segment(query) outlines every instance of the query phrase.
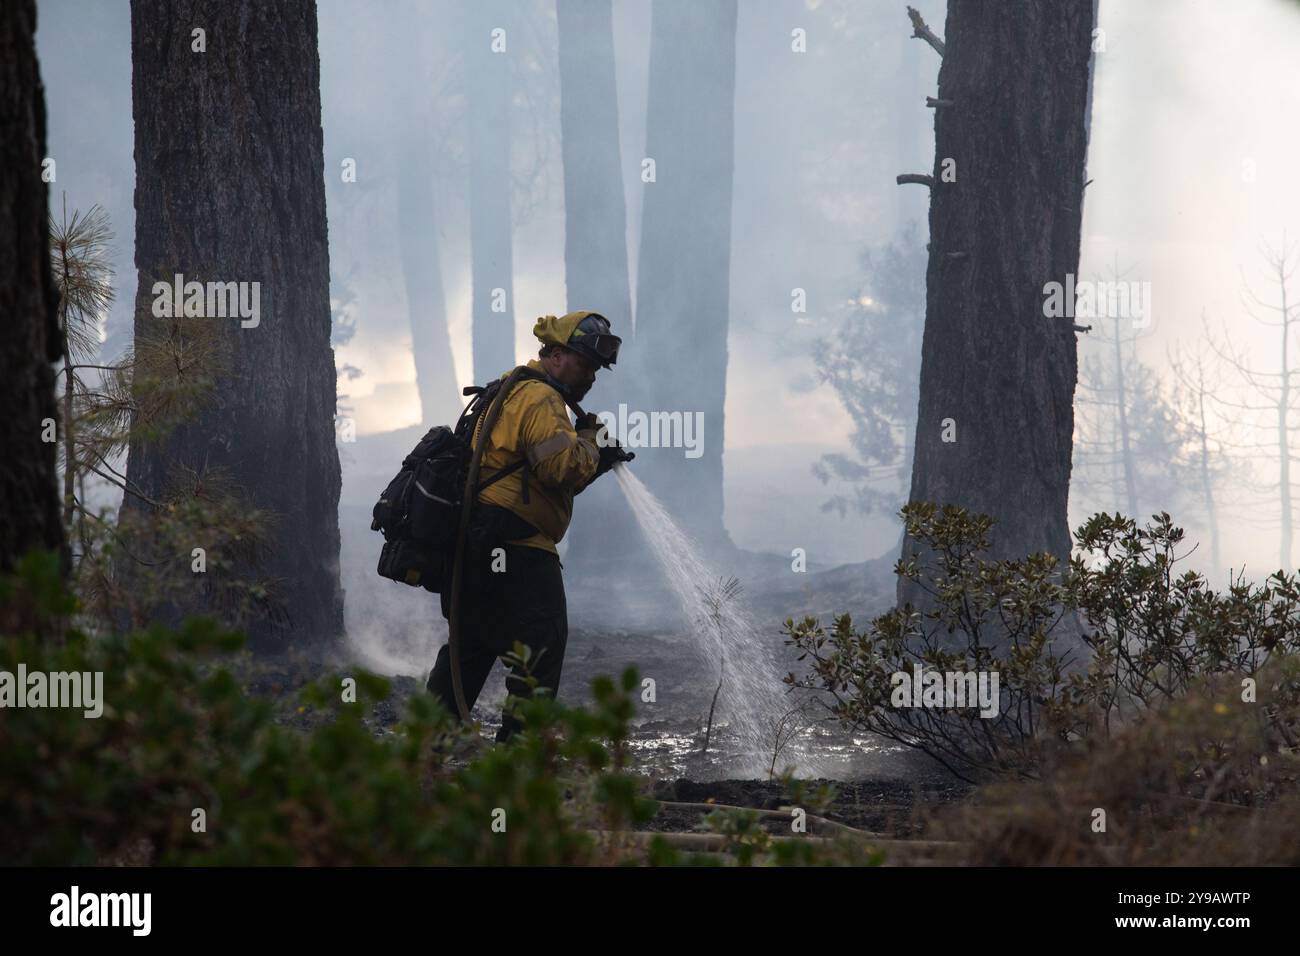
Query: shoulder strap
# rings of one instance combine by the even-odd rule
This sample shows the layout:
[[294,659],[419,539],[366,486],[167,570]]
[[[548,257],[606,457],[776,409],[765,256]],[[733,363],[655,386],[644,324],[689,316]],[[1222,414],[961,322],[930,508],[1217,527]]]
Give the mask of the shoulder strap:
[[[523,468],[522,489],[522,500],[525,505],[530,503],[529,481],[530,477],[530,466],[526,451],[519,460],[501,469],[476,487],[476,495],[494,483]],[[462,415],[462,420],[466,415],[480,416],[490,403],[482,401],[486,394],[502,386],[504,379],[496,379],[484,386],[467,386],[462,391],[463,395],[473,396]],[[543,382],[552,387],[579,418],[585,415],[583,409],[555,386],[548,376],[526,366],[517,366],[518,378]],[[470,430],[471,443],[479,422],[475,420]]]

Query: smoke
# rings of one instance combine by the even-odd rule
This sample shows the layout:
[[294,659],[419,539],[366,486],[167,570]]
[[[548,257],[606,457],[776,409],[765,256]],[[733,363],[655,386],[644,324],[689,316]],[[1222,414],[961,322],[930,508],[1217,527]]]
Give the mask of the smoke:
[[[925,107],[941,61],[911,34],[902,5],[831,0],[763,0],[741,4],[737,31],[735,167],[725,474],[726,528],[742,549],[787,553],[796,544],[830,562],[864,561],[895,546],[889,522],[820,513],[826,492],[810,470],[823,453],[846,450],[853,424],[828,387],[799,389],[812,373],[810,349],[841,303],[859,292],[863,249],[881,246],[926,213],[922,189],[894,185],[896,173],[928,171],[933,161],[932,114]],[[1300,182],[1292,173],[1300,103],[1293,52],[1300,47],[1300,6],[1288,0],[1154,0],[1136,5],[1102,0],[1090,153],[1081,278],[1103,277],[1115,260],[1153,288],[1153,320],[1138,345],[1142,360],[1163,371],[1167,346],[1201,338],[1201,312],[1265,367],[1277,360],[1271,337],[1241,309],[1242,274],[1262,290],[1258,241],[1300,236]],[[397,164],[407,133],[429,116],[434,215],[422,228],[436,239],[458,390],[470,381],[467,121],[459,38],[471,4],[447,2],[370,5],[322,0],[318,6],[331,271],[348,288],[355,333],[336,348],[336,361],[364,373],[346,386],[362,438],[438,423],[421,420],[397,227]],[[47,97],[50,154],[59,164],[50,202],[84,210],[98,201],[113,218],[118,293],[103,352],[110,359],[128,346],[133,290],[133,173],[128,0],[39,0],[38,49]],[[512,117],[515,192],[514,275],[517,357],[529,355],[529,316],[556,312],[565,299],[563,193],[559,161],[554,8],[542,0],[518,0],[524,26],[512,32],[511,49],[530,65]],[[648,186],[638,176],[644,159],[650,2],[618,2],[613,21],[631,280],[635,288],[642,207]],[[344,532],[349,622],[376,634],[438,625],[378,596],[373,535]],[[1276,565],[1276,503],[1235,504],[1226,488],[1224,563],[1261,570]],[[396,443],[373,462],[345,452],[345,504],[366,508],[408,449]],[[405,35],[419,58],[406,96],[392,90],[393,57]],[[624,386],[617,370],[598,383],[597,406],[616,409]],[[425,656],[397,649],[388,665],[413,673]],[[944,3],[915,3],[932,27],[942,34]],[[344,158],[356,159],[357,182],[344,182],[339,171]],[[791,311],[793,289],[806,292],[807,312]],[[806,53],[791,49],[795,29],[806,36]],[[1201,538],[1193,516],[1178,516]]]

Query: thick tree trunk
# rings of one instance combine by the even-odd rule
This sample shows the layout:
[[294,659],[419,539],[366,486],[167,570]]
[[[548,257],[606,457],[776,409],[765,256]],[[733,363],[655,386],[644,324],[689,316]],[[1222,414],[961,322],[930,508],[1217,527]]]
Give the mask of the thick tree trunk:
[[732,546],[723,525],[723,463],[733,172],[736,1],[701,3],[690,0],[657,0],[652,13],[646,153],[655,163],[656,182],[646,183],[638,275],[635,349],[631,366],[637,370],[638,410],[648,413],[683,412],[683,418],[702,412],[703,436],[699,457],[687,457],[683,448],[637,448],[636,471],[691,533],[712,549]]
[[6,0],[0,11],[0,167],[5,171],[0,180],[0,312],[6,327],[0,341],[0,449],[0,572],[11,571],[18,557],[33,549],[52,549],[66,555],[56,479],[56,446],[48,423],[58,421],[53,363],[61,353],[57,314],[57,295],[49,268],[48,189],[42,178],[42,162],[46,155],[46,122],[44,94],[35,47],[36,7],[34,0]]
[[[557,0],[562,145],[565,191],[565,251],[567,310],[595,310],[608,317],[616,334],[627,340],[631,355],[632,323],[626,233],[626,211],[620,151],[611,5],[609,0]],[[583,494],[570,530],[566,563],[603,566],[639,534],[613,478],[599,481]],[[617,403],[629,394],[628,367],[623,361],[601,374],[585,405],[587,411],[617,411]]]
[[[931,199],[927,302],[911,500],[962,506],[994,517],[993,554],[1008,557],[1046,550],[1065,558],[1071,547],[1067,513],[1077,356],[1072,317],[1046,318],[1044,284],[1065,281],[1079,264],[1092,0],[1034,0],[1013,4],[950,0],[937,98],[953,102],[936,110],[936,158]],[[956,441],[943,442],[947,418],[956,428]],[[943,181],[950,160],[955,162],[955,182]],[[915,597],[900,585],[900,601]]]
[[[310,0],[136,0],[132,4],[133,95],[136,171],[136,340],[198,322],[214,337],[225,368],[198,416],[156,442],[133,441],[129,461],[129,479],[154,498],[162,494],[173,468],[230,475],[249,504],[273,514],[269,554],[256,571],[277,584],[273,596],[288,615],[288,632],[263,620],[249,628],[254,648],[267,651],[331,640],[342,634],[338,517],[340,470],[334,430],[336,376],[330,340],[329,268],[324,186],[316,6]],[[153,283],[170,282],[178,272],[188,281],[260,283],[260,318],[255,326],[240,318],[155,318]],[[204,29],[207,52],[194,52],[192,29]]]
[[[519,38],[512,35],[510,6],[500,0],[477,0],[467,15],[469,33],[465,54],[469,67],[467,96],[470,131],[470,202],[472,290],[472,347],[474,380],[479,385],[495,378],[515,364],[513,277],[513,241],[511,151],[512,61]],[[494,52],[493,45],[506,44],[501,52]],[[505,32],[494,37],[496,29]]]

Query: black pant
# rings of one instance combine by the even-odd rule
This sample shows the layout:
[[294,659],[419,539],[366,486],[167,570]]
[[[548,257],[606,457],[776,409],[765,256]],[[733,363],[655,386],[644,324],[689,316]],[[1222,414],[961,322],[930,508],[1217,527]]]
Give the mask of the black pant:
[[[462,686],[467,707],[472,709],[495,662],[519,641],[531,650],[530,673],[553,697],[558,691],[567,637],[567,608],[560,563],[557,555],[533,547],[503,545],[505,570],[493,571],[491,551],[466,551],[461,600],[460,657]],[[442,646],[427,682],[428,690],[458,719],[453,690],[449,646]],[[524,678],[523,669],[516,665],[506,677],[506,691],[520,698],[532,695]],[[506,707],[497,741],[507,740],[522,728]]]

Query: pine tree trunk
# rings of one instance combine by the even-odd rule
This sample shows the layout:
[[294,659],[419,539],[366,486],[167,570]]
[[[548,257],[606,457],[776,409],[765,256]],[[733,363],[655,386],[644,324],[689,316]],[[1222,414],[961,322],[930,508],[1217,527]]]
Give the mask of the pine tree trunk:
[[58,421],[53,363],[61,352],[57,316],[57,295],[50,271],[48,224],[48,186],[42,179],[42,162],[46,156],[46,122],[44,94],[35,47],[36,6],[33,0],[7,0],[0,9],[0,169],[0,312],[6,326],[0,341],[0,446],[0,572],[10,572],[18,558],[32,549],[54,549],[67,559],[56,478],[56,447],[47,423]]
[[701,3],[690,0],[657,0],[652,12],[646,155],[655,161],[656,182],[643,184],[645,192],[638,276],[635,349],[629,366],[636,369],[637,411],[703,413],[703,438],[700,457],[687,458],[683,448],[638,448],[633,468],[689,532],[713,549],[732,546],[723,524],[723,464],[733,173],[736,1]]
[[[1045,318],[1044,285],[1078,272],[1093,0],[1030,1],[1012,4],[950,0],[937,98],[953,102],[936,110],[936,158],[931,196],[927,301],[911,499],[965,507],[994,516],[993,554],[1008,557],[1043,551],[1065,557],[1071,549],[1067,510],[1078,355],[1072,317]],[[943,442],[946,419],[955,424],[956,442]],[[943,181],[947,159],[955,160],[955,182]],[[899,601],[916,597],[900,584]]]
[[[510,6],[498,0],[476,0],[467,16],[469,32],[465,54],[469,69],[467,96],[470,131],[470,201],[472,292],[472,346],[474,381],[481,386],[515,365],[513,277],[513,240],[511,150],[512,63],[519,37],[513,35]],[[492,43],[506,43],[503,52],[493,52]],[[493,30],[504,30],[503,36],[493,38]]]
[[400,251],[411,332],[412,351],[423,424],[427,428],[444,421],[454,421],[461,409],[460,397],[451,349],[442,277],[438,224],[434,209],[430,151],[418,144],[409,155],[398,157],[398,218]]
[[[628,346],[623,360],[599,375],[585,410],[617,412],[618,400],[626,401],[630,386],[627,358],[632,352],[632,324],[626,230],[626,211],[620,151],[611,4],[607,0],[557,0],[562,145],[565,191],[565,254],[567,310],[595,310],[606,316]],[[604,568],[639,535],[613,477],[601,479],[583,493],[570,530],[566,565]]]
[[410,324],[413,360],[424,428],[456,418],[462,406],[452,355],[441,267],[439,220],[435,210],[432,128],[437,91],[429,89],[430,79],[423,67],[438,53],[430,53],[427,32],[420,28],[425,13],[413,2],[402,4],[395,9],[403,24],[403,34],[394,38],[391,47],[395,57],[392,72],[395,121],[388,137],[392,152],[390,167],[396,177],[398,242]]
[[[342,634],[338,516],[340,469],[334,434],[336,379],[332,347],[316,7],[311,0],[132,0],[133,99],[136,170],[136,342],[184,323],[203,323],[214,333],[225,367],[198,416],[156,442],[132,441],[128,477],[152,497],[160,496],[177,466],[204,474],[223,473],[232,477],[251,506],[274,514],[269,553],[255,572],[276,581],[274,596],[287,615],[288,629],[261,620],[248,629],[254,648],[268,651],[329,641]],[[260,282],[260,319],[254,327],[237,318],[156,318],[154,282],[171,282],[178,272],[191,282]],[[207,52],[194,52],[192,29],[204,29]]]

